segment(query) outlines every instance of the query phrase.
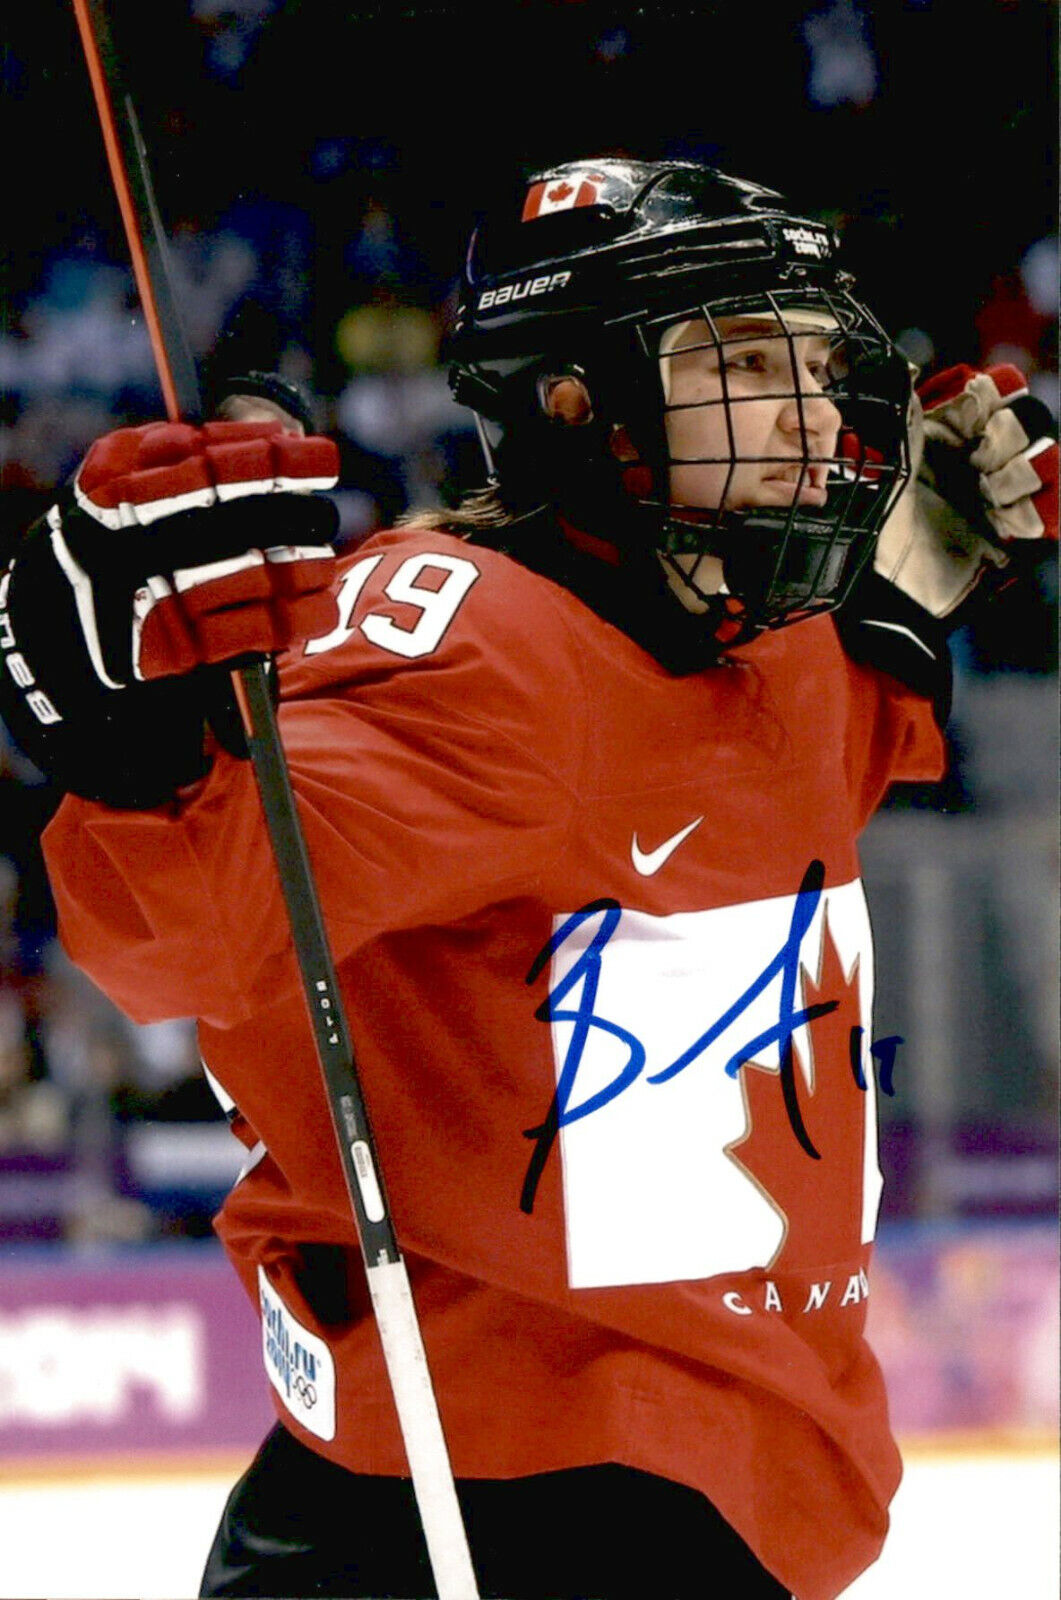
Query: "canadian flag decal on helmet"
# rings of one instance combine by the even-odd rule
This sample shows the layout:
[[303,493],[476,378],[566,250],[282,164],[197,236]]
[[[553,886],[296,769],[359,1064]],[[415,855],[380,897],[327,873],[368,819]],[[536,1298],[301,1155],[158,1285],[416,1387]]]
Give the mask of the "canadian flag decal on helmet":
[[605,180],[603,174],[596,172],[574,172],[556,180],[534,183],[529,189],[524,206],[521,220],[526,221],[557,211],[595,204],[599,197],[599,187]]

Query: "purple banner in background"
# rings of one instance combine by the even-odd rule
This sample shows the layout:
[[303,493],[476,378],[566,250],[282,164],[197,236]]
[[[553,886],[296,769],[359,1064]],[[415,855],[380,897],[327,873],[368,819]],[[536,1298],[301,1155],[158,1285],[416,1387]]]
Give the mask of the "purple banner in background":
[[[80,1257],[63,1252],[5,1250],[0,1257],[0,1468],[56,1457],[80,1460],[228,1450],[252,1453],[273,1421],[256,1314],[218,1248],[208,1245]],[[1058,1259],[1052,1228],[973,1227],[951,1231],[902,1228],[885,1235],[877,1250],[869,1300],[869,1336],[888,1377],[893,1424],[899,1436],[950,1429],[1056,1431],[1058,1416]]]
[[57,1250],[53,1258],[35,1250],[30,1262],[8,1249],[0,1259],[0,1460],[31,1462],[33,1458],[254,1449],[274,1419],[263,1371],[257,1317],[234,1273],[217,1248],[206,1246],[81,1258]]

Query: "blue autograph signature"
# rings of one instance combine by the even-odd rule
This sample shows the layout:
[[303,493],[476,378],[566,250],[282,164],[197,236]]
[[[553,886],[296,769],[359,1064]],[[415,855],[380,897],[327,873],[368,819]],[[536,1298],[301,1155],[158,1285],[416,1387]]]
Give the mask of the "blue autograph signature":
[[[523,1132],[534,1143],[519,1202],[524,1213],[531,1213],[540,1180],[560,1128],[595,1113],[625,1091],[641,1076],[646,1064],[646,1048],[632,1032],[595,1012],[603,951],[619,926],[622,912],[617,900],[600,898],[569,916],[539,953],[525,980],[532,985],[557,950],[585,923],[600,918],[590,944],[534,1013],[539,1021],[572,1023],[572,1031],[554,1095],[544,1122]],[[647,1077],[648,1084],[664,1084],[695,1061],[740,1018],[775,979],[780,978],[778,1022],[741,1045],[727,1060],[724,1071],[734,1078],[743,1064],[772,1044],[779,1046],[781,1092],[794,1135],[810,1158],[821,1159],[806,1128],[799,1103],[794,1066],[793,1036],[797,1029],[838,1009],[839,1000],[823,1001],[799,1010],[795,1009],[801,943],[814,918],[824,883],[824,864],[816,859],[810,863],[797,893],[788,935],[777,954],[732,1005],[672,1062]],[[627,1050],[627,1059],[612,1081],[575,1105],[571,1103],[581,1063],[593,1029],[617,1039]],[[892,1096],[895,1055],[902,1038],[893,1034],[870,1045],[871,1053],[880,1065],[879,1081],[883,1092]],[[862,1027],[850,1030],[850,1063],[857,1087],[868,1088],[861,1064]],[[574,1009],[563,1009],[565,1000],[578,988]]]

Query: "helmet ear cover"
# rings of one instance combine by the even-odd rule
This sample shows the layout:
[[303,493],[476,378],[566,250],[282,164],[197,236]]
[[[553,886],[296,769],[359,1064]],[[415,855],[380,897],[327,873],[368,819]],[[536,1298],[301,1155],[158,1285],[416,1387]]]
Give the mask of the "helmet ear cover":
[[569,427],[582,427],[593,421],[594,411],[593,400],[586,385],[584,375],[577,368],[564,372],[539,376],[537,385],[539,404],[545,416],[551,420],[558,421]]
[[[492,447],[498,489],[508,511],[522,517],[535,508],[551,507],[576,524],[617,544],[648,540],[650,531],[635,495],[655,493],[655,478],[646,472],[648,457],[641,442],[653,419],[661,440],[658,385],[649,405],[644,405],[645,378],[652,379],[630,338],[611,336],[582,349],[578,361],[550,353],[520,361],[493,362],[453,369],[450,381],[454,396],[500,428],[500,440]],[[616,436],[635,441],[633,458],[629,446],[616,448]],[[640,475],[627,483],[631,471]]]

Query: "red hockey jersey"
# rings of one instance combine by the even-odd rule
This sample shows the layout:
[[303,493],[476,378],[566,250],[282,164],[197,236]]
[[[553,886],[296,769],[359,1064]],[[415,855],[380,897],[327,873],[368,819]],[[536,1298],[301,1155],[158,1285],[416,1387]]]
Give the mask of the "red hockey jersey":
[[[879,1369],[863,1338],[870,1252],[880,1195],[870,1023],[873,958],[854,841],[891,780],[938,776],[943,750],[927,704],[844,655],[827,617],[765,636],[705,672],[677,679],[568,592],[502,555],[438,533],[377,536],[341,568],[339,626],[282,664],[281,726],[456,1474],[496,1478],[613,1460],[700,1488],[799,1600],[831,1600],[879,1553],[900,1471]],[[264,1361],[280,1417],[308,1445],[359,1472],[394,1474],[406,1470],[250,765],[223,756],[188,803],[133,814],[67,798],[45,838],[64,940],[73,958],[136,1020],[197,1015],[205,1064],[235,1108],[251,1156],[217,1223],[227,1250],[262,1311]]]

